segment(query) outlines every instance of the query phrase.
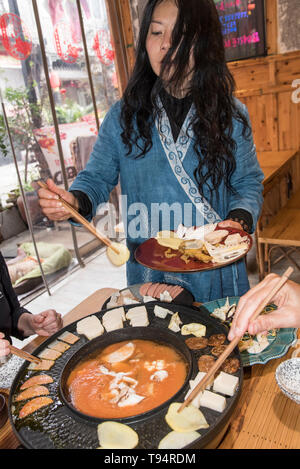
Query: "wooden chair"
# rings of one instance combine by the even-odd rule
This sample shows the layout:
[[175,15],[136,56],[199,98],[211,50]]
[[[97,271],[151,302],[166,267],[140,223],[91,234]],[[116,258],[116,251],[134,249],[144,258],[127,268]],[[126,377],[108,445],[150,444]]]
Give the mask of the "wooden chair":
[[[273,216],[269,220],[268,224],[262,228],[261,219],[258,224],[256,236],[260,281],[271,271],[271,265],[277,263],[285,257],[300,271],[300,266],[292,256],[300,247],[300,190],[295,193],[279,211]],[[279,251],[279,257],[274,258],[273,253]]]

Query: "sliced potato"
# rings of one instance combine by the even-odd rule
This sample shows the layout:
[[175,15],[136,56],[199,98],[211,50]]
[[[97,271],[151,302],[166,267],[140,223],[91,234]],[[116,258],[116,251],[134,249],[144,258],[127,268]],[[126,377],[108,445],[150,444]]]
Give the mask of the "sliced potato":
[[98,433],[98,437],[101,448],[110,449],[131,449],[135,448],[138,444],[139,439],[137,433],[130,427],[124,424],[118,423],[119,422],[106,421],[106,422],[99,424],[97,429]]
[[173,431],[169,433],[159,442],[158,449],[180,449],[190,444],[201,436],[198,432],[193,431],[184,433],[180,432]]
[[169,407],[168,411],[166,415],[165,419],[168,424],[173,430],[177,432],[184,433],[195,431],[200,429],[209,427],[205,418],[201,411],[195,407],[191,405],[185,407],[182,411],[178,412],[179,408],[181,407],[182,403],[172,403]]
[[120,253],[117,253],[110,247],[107,248],[107,255],[112,264],[116,266],[121,266],[126,263],[129,259],[130,255],[130,253],[126,245],[114,242],[110,243],[114,249],[115,248]]
[[181,334],[184,335],[189,335],[191,334],[197,337],[204,337],[206,333],[206,326],[203,325],[199,323],[191,323],[183,326],[182,326],[181,330]]

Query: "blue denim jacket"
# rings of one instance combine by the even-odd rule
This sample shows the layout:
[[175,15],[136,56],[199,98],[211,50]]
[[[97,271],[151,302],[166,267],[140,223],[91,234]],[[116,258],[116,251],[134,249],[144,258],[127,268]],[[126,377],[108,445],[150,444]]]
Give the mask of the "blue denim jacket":
[[[140,151],[134,146],[129,156],[121,137],[122,129],[120,123],[121,102],[117,102],[108,112],[101,126],[95,146],[85,169],[79,174],[69,190],[79,190],[87,194],[92,204],[94,216],[99,205],[109,200],[110,193],[120,179],[123,205],[122,210],[128,247],[132,255],[127,264],[127,277],[128,285],[146,282],[164,282],[178,284],[188,289],[194,296],[196,301],[204,302],[228,296],[238,296],[244,294],[249,288],[245,264],[243,260],[232,265],[206,272],[186,274],[168,273],[151,270],[140,265],[134,260],[134,252],[137,246],[162,229],[176,229],[181,221],[185,226],[200,225],[223,220],[230,211],[238,208],[247,210],[252,215],[254,231],[262,207],[263,174],[258,162],[252,136],[243,136],[241,123],[237,120],[233,122],[233,137],[236,143],[236,169],[230,181],[235,191],[234,195],[221,183],[211,201],[208,188],[204,188],[204,200],[199,194],[194,176],[198,161],[194,149],[193,136],[188,127],[193,111],[192,107],[176,143],[172,140],[171,129],[165,113],[160,123],[153,124],[152,140],[153,145],[150,151],[143,158],[136,158]],[[185,217],[183,221],[175,216],[169,218],[169,226],[164,226],[158,214],[163,205],[178,211],[180,206]],[[237,102],[248,118],[248,113],[245,106]]]

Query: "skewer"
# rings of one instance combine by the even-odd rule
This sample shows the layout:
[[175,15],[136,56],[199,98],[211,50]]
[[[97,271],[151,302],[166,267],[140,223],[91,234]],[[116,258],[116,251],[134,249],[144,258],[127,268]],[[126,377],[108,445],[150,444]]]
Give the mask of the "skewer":
[[[194,389],[178,410],[180,412],[202,391],[221,366],[225,360],[230,354],[238,344],[241,339],[243,335],[234,338],[219,357],[211,368]],[[294,269],[291,267],[289,267],[278,281],[273,289],[259,305],[251,317],[250,321],[254,320],[259,316],[261,312],[269,303],[275,295],[282,287],[286,282],[292,273]]]
[[41,359],[30,354],[11,345],[10,344],[10,349],[11,353],[19,357],[31,362],[38,364],[42,362],[42,360]]
[[[66,209],[71,214],[73,218],[84,226],[89,231],[102,242],[111,249],[117,254],[121,254],[120,253],[112,244],[110,240],[103,235],[98,232],[91,223],[90,223],[82,216],[67,202],[59,195],[55,194],[58,198],[59,200]],[[48,190],[50,193],[51,191],[45,183],[41,181],[38,181],[39,186],[44,189]]]

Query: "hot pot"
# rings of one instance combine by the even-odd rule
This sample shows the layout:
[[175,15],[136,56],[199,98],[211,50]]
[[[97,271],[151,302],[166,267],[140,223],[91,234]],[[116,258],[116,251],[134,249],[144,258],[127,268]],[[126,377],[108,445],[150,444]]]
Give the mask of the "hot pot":
[[[83,336],[62,355],[51,369],[45,373],[51,376],[55,382],[49,385],[50,395],[54,402],[49,406],[38,411],[25,419],[18,419],[18,407],[14,402],[14,396],[19,393],[19,387],[35,373],[28,370],[29,363],[25,362],[20,369],[11,388],[9,400],[9,417],[16,436],[26,448],[47,449],[94,449],[100,447],[97,435],[97,427],[99,423],[105,420],[85,415],[74,408],[70,402],[66,386],[67,379],[74,366],[94,351],[116,342],[120,342],[127,339],[142,338],[172,345],[182,355],[188,366],[188,372],[184,385],[171,399],[160,406],[142,414],[117,420],[130,426],[139,434],[139,444],[137,449],[156,449],[160,441],[171,429],[165,421],[165,416],[171,402],[183,402],[189,388],[189,380],[194,379],[198,372],[197,362],[200,355],[210,353],[207,349],[193,351],[187,348],[185,341],[189,337],[168,330],[169,318],[165,319],[158,318],[153,314],[154,306],[157,304],[179,314],[183,324],[198,322],[206,326],[207,337],[213,334],[227,334],[226,326],[216,319],[211,317],[205,308],[198,309],[167,303],[153,302],[146,304],[150,325],[145,328],[133,328],[128,323],[124,323],[124,328],[103,335],[90,341]],[[201,408],[210,428],[200,430],[200,437],[189,446],[185,448],[197,448],[214,447],[226,430],[229,424],[231,416],[238,402],[242,387],[243,377],[243,371],[239,352],[237,347],[232,355],[240,360],[240,367],[235,375],[239,377],[239,386],[234,396],[226,398],[227,402],[225,411],[221,413],[205,408]],[[48,339],[34,351],[35,356],[66,331],[76,334],[76,321],[63,329]],[[101,311],[95,314],[100,319],[106,311]],[[124,306],[126,312],[136,305]]]

